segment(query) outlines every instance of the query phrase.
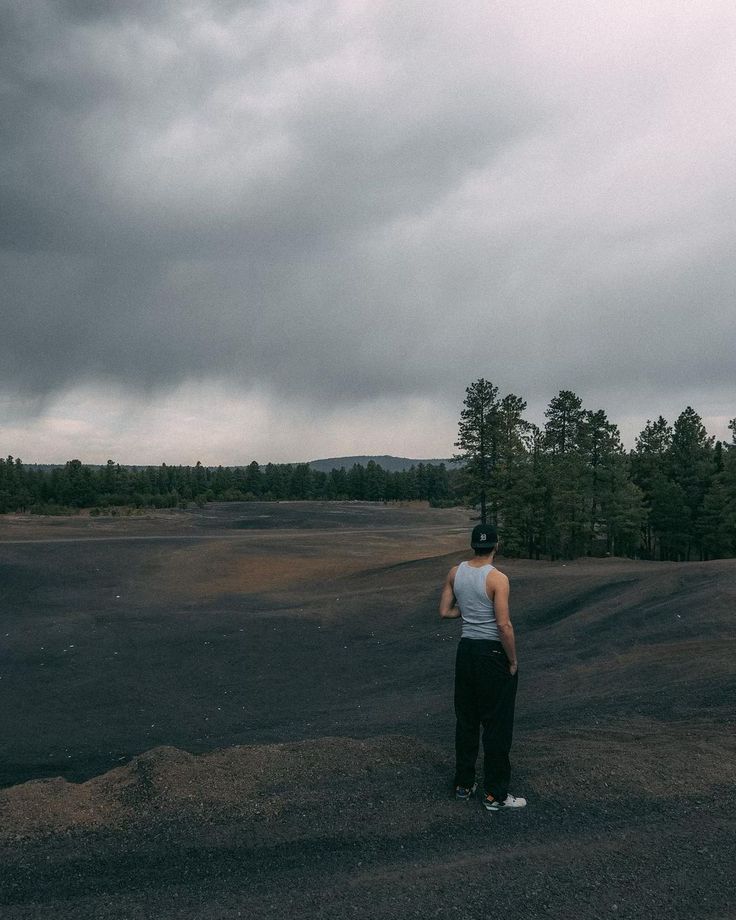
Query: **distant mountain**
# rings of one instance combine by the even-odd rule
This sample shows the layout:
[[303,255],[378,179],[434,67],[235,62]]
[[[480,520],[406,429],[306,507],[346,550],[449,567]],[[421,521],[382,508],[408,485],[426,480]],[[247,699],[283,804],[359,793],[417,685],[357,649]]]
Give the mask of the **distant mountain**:
[[[339,469],[343,467],[347,470],[351,469],[353,465],[359,464],[365,467],[371,459],[385,470],[391,472],[407,470],[421,463],[435,465],[444,464],[449,469],[457,468],[461,465],[450,459],[415,459],[383,455],[363,455],[332,458],[318,459],[306,462],[312,469],[329,473],[333,469]],[[66,464],[25,463],[25,468],[47,473],[55,469],[63,469]],[[123,464],[121,466],[129,470],[138,471],[146,469],[146,465]],[[85,467],[96,470],[104,469],[106,465],[83,463]],[[232,469],[246,469],[245,465],[236,465],[228,466]],[[216,470],[216,466],[207,466],[207,470]],[[182,463],[183,466],[193,466],[193,463]],[[261,463],[261,469],[265,469],[265,464]],[[157,466],[161,464],[150,464],[147,466]]]
[[328,473],[333,469],[344,468],[348,471],[355,464],[366,466],[368,462],[372,460],[386,471],[393,472],[407,470],[419,463],[437,465],[444,463],[449,469],[457,465],[450,459],[414,459],[398,457],[388,455],[372,456],[354,456],[320,459],[309,461],[308,464],[312,469]]

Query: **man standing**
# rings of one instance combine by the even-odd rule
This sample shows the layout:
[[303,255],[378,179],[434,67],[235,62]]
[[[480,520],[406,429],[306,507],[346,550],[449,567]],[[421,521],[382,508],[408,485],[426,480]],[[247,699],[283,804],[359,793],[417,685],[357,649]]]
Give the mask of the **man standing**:
[[510,759],[518,670],[514,633],[509,614],[509,579],[492,565],[499,538],[494,527],[480,523],[472,531],[471,544],[476,556],[452,568],[448,574],[441,595],[439,611],[442,619],[462,617],[462,633],[457,652],[455,676],[456,752],[455,797],[467,801],[476,791],[475,768],[479,747],[480,725],[483,730],[485,808],[491,811],[526,806],[526,799],[509,795]]

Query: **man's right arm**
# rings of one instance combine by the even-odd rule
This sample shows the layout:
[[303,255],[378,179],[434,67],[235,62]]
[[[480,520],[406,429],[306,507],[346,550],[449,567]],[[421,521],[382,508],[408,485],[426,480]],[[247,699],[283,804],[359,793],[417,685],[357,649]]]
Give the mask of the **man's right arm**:
[[449,571],[442,589],[439,606],[439,613],[441,618],[457,618],[462,615],[457,605],[457,601],[454,592],[454,580],[457,569],[457,565]]
[[489,574],[489,578],[492,582],[493,602],[496,621],[499,632],[499,636],[509,662],[510,673],[514,675],[518,669],[518,664],[516,652],[514,630],[510,619],[509,606],[509,582],[507,576],[497,570]]

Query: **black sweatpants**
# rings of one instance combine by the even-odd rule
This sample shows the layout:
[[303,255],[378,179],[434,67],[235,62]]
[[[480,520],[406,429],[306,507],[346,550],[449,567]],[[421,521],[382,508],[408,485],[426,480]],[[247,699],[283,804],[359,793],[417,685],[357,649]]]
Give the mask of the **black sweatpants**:
[[475,768],[479,747],[480,726],[483,725],[484,775],[484,790],[500,801],[505,800],[509,790],[510,768],[509,752],[511,747],[518,673],[512,676],[504,649],[499,641],[462,638],[458,644],[455,677],[456,749],[456,764],[455,785],[471,787],[475,780]]

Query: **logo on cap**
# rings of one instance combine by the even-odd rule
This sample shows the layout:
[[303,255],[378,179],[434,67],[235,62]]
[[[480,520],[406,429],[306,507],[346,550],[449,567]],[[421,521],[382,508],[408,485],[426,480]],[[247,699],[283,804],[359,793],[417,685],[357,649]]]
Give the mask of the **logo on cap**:
[[471,546],[474,548],[484,549],[488,545],[493,545],[499,540],[494,526],[489,524],[478,524],[473,530],[471,537]]

